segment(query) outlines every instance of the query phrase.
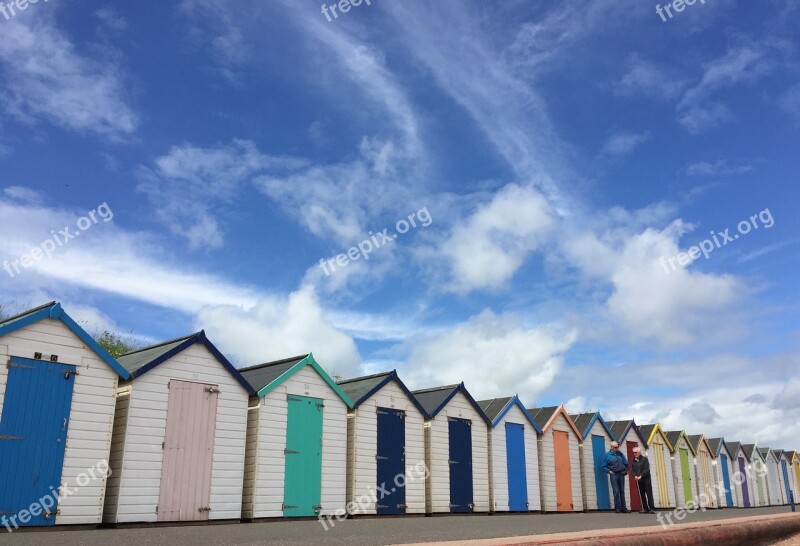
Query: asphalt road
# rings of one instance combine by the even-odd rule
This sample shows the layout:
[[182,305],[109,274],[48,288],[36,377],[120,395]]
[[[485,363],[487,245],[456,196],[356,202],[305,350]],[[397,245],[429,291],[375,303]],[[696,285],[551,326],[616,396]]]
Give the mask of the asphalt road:
[[[0,532],[0,545],[39,546],[138,546],[147,545],[192,546],[205,544],[222,545],[272,545],[305,546],[344,544],[351,546],[380,546],[402,543],[502,537],[614,528],[659,525],[654,515],[599,513],[579,514],[541,514],[481,515],[386,518],[360,518],[338,522],[334,528],[325,531],[318,521],[280,520],[239,524],[156,526],[110,529],[22,530],[12,533]],[[785,513],[789,511],[788,507],[711,510],[688,515],[681,523],[750,516]]]

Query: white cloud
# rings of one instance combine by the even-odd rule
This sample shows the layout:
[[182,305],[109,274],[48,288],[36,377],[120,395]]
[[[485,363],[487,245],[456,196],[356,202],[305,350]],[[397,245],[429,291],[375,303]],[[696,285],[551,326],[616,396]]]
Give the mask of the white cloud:
[[650,135],[649,130],[642,133],[621,132],[611,135],[603,145],[602,152],[607,155],[618,156],[623,156],[629,154],[649,139]]
[[573,331],[562,332],[554,325],[533,328],[525,326],[518,317],[509,314],[497,315],[487,310],[440,334],[409,340],[410,352],[407,368],[402,371],[403,378],[413,389],[465,382],[467,388],[477,400],[520,393],[524,400],[533,401],[550,385],[563,366],[563,356],[576,339],[577,333]]
[[626,97],[639,93],[658,99],[670,100],[678,97],[686,85],[684,80],[666,66],[659,66],[634,54],[628,61],[628,70],[614,86],[615,94]]
[[9,112],[22,120],[29,122],[42,119],[59,126],[83,133],[92,132],[116,139],[132,134],[138,126],[138,116],[128,104],[123,78],[118,67],[110,63],[91,59],[80,54],[73,43],[56,27],[52,10],[41,5],[34,17],[16,17],[3,23],[3,38],[0,42],[0,64],[4,73],[4,101]]
[[306,353],[313,352],[316,360],[330,373],[345,376],[356,375],[359,371],[360,358],[353,339],[335,327],[323,317],[322,309],[313,291],[304,287],[286,297],[261,298],[256,305],[246,310],[236,305],[210,306],[202,308],[197,315],[196,322],[197,328],[203,328],[209,336],[223,351],[235,354],[241,362],[251,365]]
[[787,113],[794,118],[796,124],[800,127],[800,82],[790,88],[781,95],[778,102],[783,111]]
[[9,186],[3,189],[3,193],[7,198],[12,199],[21,203],[26,203],[36,205],[43,203],[45,197],[43,193],[28,187],[22,186]]
[[113,8],[109,6],[98,9],[95,13],[95,15],[102,24],[107,28],[114,31],[119,32],[125,31],[128,27],[127,21]]
[[726,159],[721,159],[714,162],[698,162],[690,164],[686,170],[687,174],[691,176],[723,176],[743,174],[752,170],[753,166],[748,164],[730,165]]

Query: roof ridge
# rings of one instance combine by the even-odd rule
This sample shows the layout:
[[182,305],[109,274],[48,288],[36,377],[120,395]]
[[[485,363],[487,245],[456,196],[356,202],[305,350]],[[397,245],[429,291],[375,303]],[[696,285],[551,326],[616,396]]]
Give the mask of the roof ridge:
[[433,392],[441,390],[452,390],[460,386],[460,382],[459,384],[448,385],[423,389],[412,391],[412,394],[420,394],[428,392]]
[[184,341],[190,339],[198,335],[203,331],[199,331],[194,333],[166,341],[153,345],[132,351],[124,354],[117,358],[120,358],[156,348],[165,346],[180,341]]
[[7,318],[0,321],[0,324],[4,324],[11,321],[18,319],[22,317],[42,310],[56,305],[57,302],[54,300],[47,303],[39,306],[19,313]]
[[378,373],[354,378],[346,379],[336,382],[340,385],[357,381],[361,381],[374,378],[387,376],[392,374],[394,370],[393,371],[383,372]]

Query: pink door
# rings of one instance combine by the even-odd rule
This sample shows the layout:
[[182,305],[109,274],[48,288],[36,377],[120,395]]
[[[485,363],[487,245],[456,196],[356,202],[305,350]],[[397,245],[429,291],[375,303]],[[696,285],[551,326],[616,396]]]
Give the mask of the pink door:
[[210,490],[218,392],[218,386],[174,380],[169,383],[168,406],[158,509],[158,521],[196,521],[209,519]]

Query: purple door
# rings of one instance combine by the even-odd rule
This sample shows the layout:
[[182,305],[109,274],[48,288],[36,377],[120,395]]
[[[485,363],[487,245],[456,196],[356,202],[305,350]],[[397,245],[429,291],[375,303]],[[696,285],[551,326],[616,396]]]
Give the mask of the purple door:
[[213,454],[218,393],[218,386],[175,380],[169,382],[168,406],[158,509],[158,521],[200,521],[209,519],[210,502],[211,469]]
[[741,475],[741,479],[736,481],[741,481],[742,492],[743,500],[743,507],[749,508],[750,504],[748,488],[747,483],[747,477],[746,466],[745,461],[743,457],[738,458],[739,467],[739,471]]

